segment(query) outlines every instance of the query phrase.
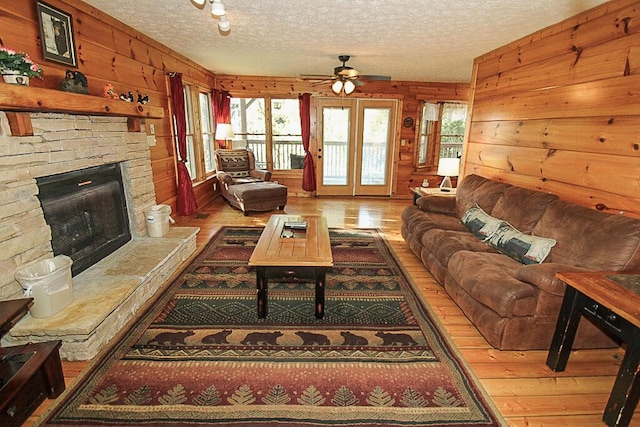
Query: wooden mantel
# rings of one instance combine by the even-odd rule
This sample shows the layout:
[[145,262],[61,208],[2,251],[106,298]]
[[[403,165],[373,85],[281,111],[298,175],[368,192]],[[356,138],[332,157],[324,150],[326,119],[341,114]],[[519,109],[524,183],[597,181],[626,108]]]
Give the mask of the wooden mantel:
[[0,110],[8,113],[11,129],[14,136],[32,135],[30,115],[19,113],[42,112],[92,115],[128,117],[130,131],[140,131],[139,120],[146,118],[163,118],[165,114],[163,108],[94,96],[34,87],[0,83]]

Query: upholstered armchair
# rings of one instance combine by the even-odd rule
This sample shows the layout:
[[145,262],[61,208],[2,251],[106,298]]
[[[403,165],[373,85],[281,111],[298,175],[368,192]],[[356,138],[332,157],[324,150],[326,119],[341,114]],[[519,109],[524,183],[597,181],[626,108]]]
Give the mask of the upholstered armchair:
[[255,169],[255,157],[252,151],[244,149],[221,149],[215,151],[216,175],[218,179],[222,196],[229,201],[229,196],[228,191],[230,186],[238,184],[244,184],[256,182],[271,181],[271,172],[267,170]]

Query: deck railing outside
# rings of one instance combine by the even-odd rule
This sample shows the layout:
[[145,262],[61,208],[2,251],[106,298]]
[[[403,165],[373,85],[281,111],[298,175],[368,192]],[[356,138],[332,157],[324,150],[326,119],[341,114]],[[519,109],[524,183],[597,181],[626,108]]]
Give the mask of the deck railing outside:
[[[324,141],[323,170],[324,178],[328,180],[336,180],[340,181],[346,179],[346,171],[344,167],[344,161],[348,154],[348,147],[346,142],[340,141]],[[363,176],[368,177],[367,181],[361,184],[380,184],[384,183],[386,167],[382,160],[386,157],[386,145],[382,143],[364,144],[363,151],[363,162],[362,166]],[[303,146],[297,141],[274,141],[274,149],[273,158],[275,170],[302,169],[302,163],[305,155]],[[247,147],[254,152],[257,168],[265,169],[267,164],[266,157],[265,142],[261,140],[247,140]],[[443,140],[440,151],[440,158],[460,158],[462,151],[462,143],[456,140],[451,142]]]

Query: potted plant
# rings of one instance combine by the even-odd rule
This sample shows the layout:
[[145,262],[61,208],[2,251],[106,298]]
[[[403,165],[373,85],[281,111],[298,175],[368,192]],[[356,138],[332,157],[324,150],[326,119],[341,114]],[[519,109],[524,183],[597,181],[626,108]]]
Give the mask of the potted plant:
[[29,85],[29,78],[32,77],[41,78],[42,70],[40,66],[31,59],[29,55],[23,52],[19,52],[5,47],[0,47],[0,72],[2,73],[4,81],[8,83],[27,85]]

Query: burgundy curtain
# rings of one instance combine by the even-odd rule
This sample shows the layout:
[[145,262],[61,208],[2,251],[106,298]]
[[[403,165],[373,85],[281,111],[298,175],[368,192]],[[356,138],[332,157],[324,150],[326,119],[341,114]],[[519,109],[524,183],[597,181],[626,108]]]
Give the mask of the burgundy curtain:
[[178,184],[177,193],[177,214],[183,216],[194,214],[197,210],[197,205],[189,172],[185,164],[187,160],[185,107],[184,102],[184,91],[181,73],[176,73],[170,76],[170,80],[172,107],[176,126],[176,135],[178,139],[178,148],[177,171]]
[[[215,121],[216,125],[221,123],[225,123],[230,124],[230,96],[229,92],[224,90],[214,89],[212,92],[212,102],[214,106],[214,111]],[[219,147],[225,147],[226,143],[226,140],[218,140],[217,143]]]
[[299,95],[299,100],[301,124],[302,143],[306,154],[304,159],[303,176],[302,188],[306,191],[316,191],[315,168],[312,155],[309,151],[310,139],[310,93],[306,93]]

